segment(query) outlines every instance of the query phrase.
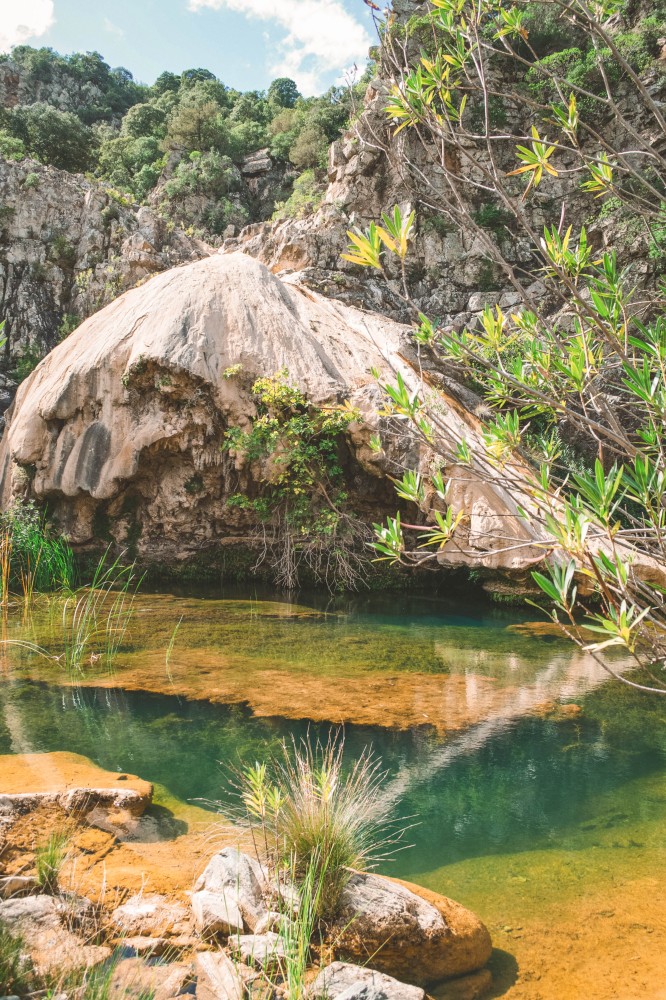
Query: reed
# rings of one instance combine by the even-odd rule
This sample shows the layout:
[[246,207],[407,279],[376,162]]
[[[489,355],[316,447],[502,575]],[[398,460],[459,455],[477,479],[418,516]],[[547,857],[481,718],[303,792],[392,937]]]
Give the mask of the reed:
[[141,579],[137,577],[134,564],[123,566],[119,557],[108,565],[108,549],[97,564],[90,587],[78,591],[65,601],[62,614],[63,658],[67,670],[81,672],[87,663],[92,665],[102,660],[102,666],[112,669],[129,627],[134,611],[134,602]]
[[0,516],[0,602],[7,608],[12,590],[20,592],[26,606],[31,604],[36,594],[57,591],[71,591],[75,582],[75,572],[73,552],[65,540],[53,534],[42,515],[32,502],[14,504]]

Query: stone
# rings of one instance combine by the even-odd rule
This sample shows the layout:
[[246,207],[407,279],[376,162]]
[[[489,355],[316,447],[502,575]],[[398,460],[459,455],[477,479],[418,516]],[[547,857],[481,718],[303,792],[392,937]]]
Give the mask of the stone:
[[227,899],[235,898],[236,905],[245,923],[250,930],[254,931],[258,921],[266,912],[263,896],[263,875],[260,865],[254,859],[234,848],[225,848],[213,857],[195,884],[195,890],[206,890],[212,893],[224,893]]
[[37,882],[34,876],[7,875],[0,878],[0,898],[7,899],[28,895],[34,891],[37,887]]
[[481,312],[487,307],[493,307],[499,303],[501,296],[499,292],[487,291],[489,292],[475,292],[469,299],[467,303],[467,311],[473,313]]
[[[257,411],[250,387],[256,376],[272,376],[286,366],[291,382],[316,404],[327,405],[345,399],[358,410],[359,419],[348,427],[346,474],[350,509],[368,509],[375,521],[395,512],[395,497],[386,485],[397,464],[427,471],[434,458],[428,447],[407,429],[379,455],[370,444],[379,427],[380,394],[369,371],[375,367],[389,380],[399,370],[410,392],[418,391],[418,359],[410,343],[410,329],[377,314],[361,312],[276,276],[255,259],[238,253],[219,254],[156,276],[95,314],[58,346],[19,387],[0,447],[0,494],[5,505],[18,495],[48,503],[53,519],[76,547],[93,543],[100,512],[105,515],[117,547],[124,546],[130,526],[137,536],[137,558],[167,565],[221,551],[227,540],[257,545],[254,519],[226,503],[240,488],[249,493],[276,473],[270,455],[248,467],[240,457],[219,448],[228,427],[248,428]],[[452,465],[444,470],[452,513],[471,511],[474,517],[458,526],[457,545],[445,547],[436,557],[443,568],[473,565],[520,578],[544,556],[545,530],[521,518],[521,508],[530,509],[531,499],[503,486],[508,468],[490,483]],[[439,426],[454,443],[465,437],[472,453],[481,448],[479,421],[458,402],[451,381],[451,392],[443,392]],[[131,526],[123,512],[128,493],[134,498]],[[186,486],[196,474],[202,487],[195,495]],[[224,377],[239,365],[240,377]],[[34,470],[26,488],[25,468]],[[468,552],[470,529],[474,539],[473,552]],[[243,914],[252,930],[252,914]]]
[[196,996],[198,1000],[243,1000],[244,994],[243,978],[233,961],[223,952],[204,952],[197,955],[195,961],[195,970],[197,978]]
[[359,960],[388,975],[423,986],[470,973],[482,968],[489,959],[492,948],[490,936],[486,928],[474,914],[459,904],[410,884],[370,874],[358,874],[353,876],[343,895],[339,916],[330,934],[337,956]]
[[290,922],[289,917],[284,913],[280,913],[276,911],[267,911],[258,921],[253,931],[255,934],[260,935],[270,931],[278,932],[286,924]]
[[[121,203],[111,197],[102,184],[28,159],[18,162],[0,158],[0,201],[8,212],[3,218],[3,258],[0,264],[0,316],[6,319],[10,358],[15,359],[27,348],[44,354],[61,339],[63,313],[80,321],[107,302],[157,271],[162,271],[183,262],[209,255],[213,248],[200,239],[188,236],[180,229],[161,225],[154,208]],[[51,260],[53,239],[58,233],[65,242],[66,261]],[[22,185],[29,173],[37,176],[38,184],[29,190]],[[1,391],[0,407],[7,401],[7,391]]]
[[270,931],[263,934],[241,935],[230,942],[233,952],[239,956],[246,964],[261,969],[265,969],[275,965],[285,956],[284,940],[276,933]]
[[424,990],[416,986],[405,984],[392,977],[365,967],[344,962],[336,961],[321,971],[307,989],[307,1000],[424,1000],[425,996]]
[[203,938],[211,938],[219,935],[224,937],[234,934],[242,934],[245,929],[243,916],[238,905],[238,897],[234,892],[222,890],[215,892],[207,890],[200,890],[192,894],[191,902],[196,928]]
[[112,916],[113,922],[124,936],[131,938],[161,938],[186,933],[191,928],[186,907],[178,902],[158,894],[145,894],[139,893],[114,910]]
[[55,971],[64,972],[88,968],[106,961],[111,956],[111,948],[87,944],[84,939],[64,925],[68,915],[67,905],[47,894],[12,899],[0,902],[0,920],[18,930],[24,937],[28,951],[38,974],[45,975]]
[[131,997],[150,997],[154,1000],[171,1000],[183,994],[194,978],[192,966],[186,962],[148,963],[142,958],[120,958],[113,970],[109,993],[109,1000],[127,1000]]

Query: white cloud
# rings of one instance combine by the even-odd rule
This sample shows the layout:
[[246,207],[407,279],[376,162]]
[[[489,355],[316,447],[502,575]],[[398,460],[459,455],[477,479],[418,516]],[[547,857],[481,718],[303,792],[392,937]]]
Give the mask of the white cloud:
[[108,33],[116,36],[122,39],[125,35],[125,32],[122,28],[115,24],[107,17],[105,17],[103,22],[104,30]]
[[364,25],[345,9],[341,0],[188,0],[189,9],[195,11],[205,8],[238,12],[255,19],[274,22],[286,32],[269,70],[275,76],[288,76],[293,78],[303,93],[309,95],[322,89],[324,79],[333,72],[339,75],[353,64],[364,61],[372,41]]
[[45,34],[54,22],[54,0],[0,0],[0,51],[5,52],[15,45],[24,43]]

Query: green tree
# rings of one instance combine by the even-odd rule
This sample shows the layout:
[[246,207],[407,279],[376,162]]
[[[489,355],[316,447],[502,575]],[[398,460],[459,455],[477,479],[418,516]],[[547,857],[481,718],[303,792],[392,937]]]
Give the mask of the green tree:
[[[406,265],[416,220],[397,209],[364,232],[353,231],[347,261],[378,270],[415,313],[414,340],[430,364],[456,366],[460,377],[482,390],[488,412],[477,448],[450,435],[437,391],[416,376],[416,389],[400,376],[384,385],[389,415],[403,428],[407,422],[430,458],[431,475],[409,467],[396,471],[398,495],[429,514],[431,523],[413,527],[411,543],[398,516],[375,530],[378,557],[413,565],[432,560],[449,545],[463,546],[473,558],[473,547],[465,543],[466,510],[452,499],[452,483],[491,482],[517,500],[521,519],[541,537],[542,565],[533,575],[551,616],[573,640],[613,670],[601,654],[608,648],[622,649],[644,673],[625,683],[666,694],[666,609],[663,568],[666,563],[666,454],[663,431],[666,414],[666,296],[658,271],[648,272],[638,292],[635,277],[620,266],[621,245],[595,250],[582,221],[602,201],[619,222],[623,217],[645,234],[646,247],[657,246],[666,212],[663,172],[666,164],[657,135],[666,140],[666,118],[642,72],[658,72],[660,67],[635,61],[635,39],[644,37],[642,20],[625,20],[614,0],[601,0],[592,7],[582,0],[549,0],[538,8],[548,13],[552,44],[575,37],[585,76],[572,74],[572,62],[531,48],[529,24],[536,4],[438,0],[424,17],[384,33],[384,60],[397,81],[385,107],[392,139],[401,134],[402,170],[417,183],[422,203],[478,242],[487,260],[521,301],[508,315],[499,307],[487,307],[477,327],[460,330],[427,319],[412,299]],[[474,197],[490,195],[532,248],[531,265],[508,257],[504,225],[495,232],[478,218]],[[511,120],[493,124],[492,101],[498,90],[515,108]],[[537,191],[547,224],[537,228],[533,206]],[[421,31],[428,50],[405,43],[405,35]],[[549,90],[535,100],[534,81],[547,81]],[[506,538],[506,546],[534,545]]]
[[84,125],[75,114],[58,110],[45,103],[38,103],[32,105],[16,107],[13,113],[13,131],[24,142],[29,155],[44,163],[69,171],[84,171],[93,165],[94,159],[95,141],[91,130]]
[[297,101],[301,96],[296,84],[291,78],[282,77],[274,80],[270,85],[267,93],[267,97],[270,104],[278,108],[285,108],[290,109],[294,107]]
[[142,137],[154,137],[163,138],[166,131],[166,113],[160,108],[150,103],[141,103],[133,106],[124,117],[121,124],[121,135],[134,139]]

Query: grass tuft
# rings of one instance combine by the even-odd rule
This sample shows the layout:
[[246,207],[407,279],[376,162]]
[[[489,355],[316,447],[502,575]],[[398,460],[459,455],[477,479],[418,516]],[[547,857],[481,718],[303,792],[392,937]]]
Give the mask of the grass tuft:
[[391,827],[389,809],[382,796],[381,788],[385,775],[378,760],[367,747],[347,771],[343,765],[344,739],[339,735],[332,735],[326,743],[305,740],[283,745],[282,755],[271,765],[257,764],[240,772],[240,792],[245,816],[263,832],[264,851],[278,872],[288,872],[298,887],[311,880],[316,893],[316,919],[333,919],[339,909],[342,895],[353,872],[371,870],[395,851],[403,833]]
[[63,831],[53,831],[44,845],[36,847],[36,872],[38,885],[47,893],[54,894],[58,891],[60,874],[68,856],[69,836]]

